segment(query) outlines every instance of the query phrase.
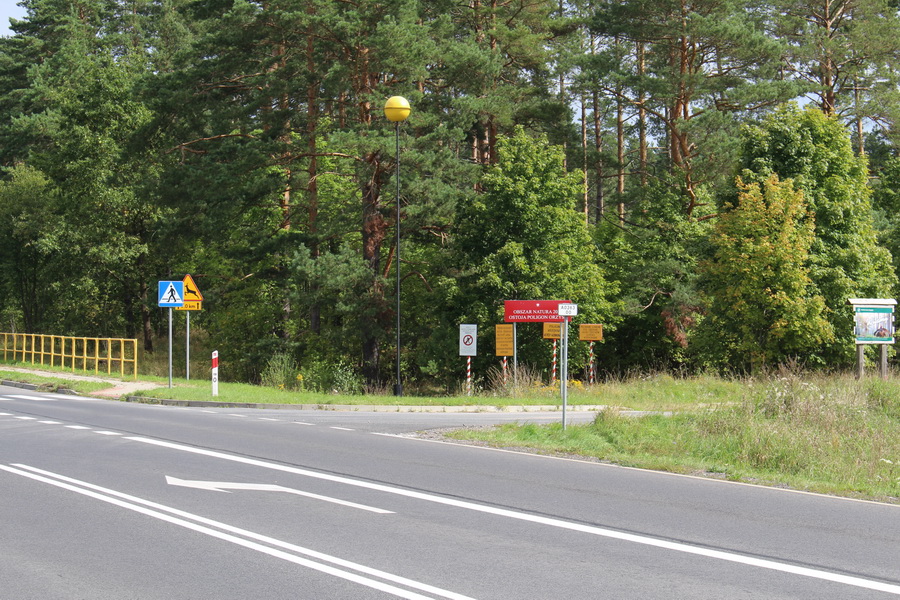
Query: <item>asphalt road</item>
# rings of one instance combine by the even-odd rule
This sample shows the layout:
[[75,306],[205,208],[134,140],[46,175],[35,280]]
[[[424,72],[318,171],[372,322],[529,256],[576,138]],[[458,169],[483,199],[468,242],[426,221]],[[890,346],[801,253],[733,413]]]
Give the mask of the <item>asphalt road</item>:
[[305,599],[448,598],[454,599],[711,598],[884,598],[900,596],[900,507],[568,460],[416,439],[410,433],[430,428],[482,424],[507,419],[559,419],[559,415],[422,414],[174,408],[68,397],[0,387],[0,600],[107,599]]

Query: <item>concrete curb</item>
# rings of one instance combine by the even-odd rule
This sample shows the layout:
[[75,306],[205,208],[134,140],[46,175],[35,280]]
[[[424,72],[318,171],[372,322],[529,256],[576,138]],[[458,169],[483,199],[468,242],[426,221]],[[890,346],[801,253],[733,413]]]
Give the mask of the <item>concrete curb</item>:
[[[125,396],[122,400],[129,402],[184,407],[269,409],[278,410],[309,410],[361,412],[396,413],[514,413],[561,412],[561,406],[557,405],[483,406],[438,406],[368,405],[312,404],[278,404],[256,403],[238,403],[211,401],[191,401],[153,398],[141,396]],[[567,406],[567,412],[596,412],[607,408],[602,405]]]

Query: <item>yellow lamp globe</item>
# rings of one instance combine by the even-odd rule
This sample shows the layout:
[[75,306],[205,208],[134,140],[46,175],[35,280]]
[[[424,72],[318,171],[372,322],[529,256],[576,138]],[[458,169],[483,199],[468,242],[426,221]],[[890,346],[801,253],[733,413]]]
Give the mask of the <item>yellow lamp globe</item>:
[[406,120],[411,111],[410,104],[404,97],[398,96],[393,96],[386,101],[384,108],[384,112],[387,119],[392,122],[400,122]]

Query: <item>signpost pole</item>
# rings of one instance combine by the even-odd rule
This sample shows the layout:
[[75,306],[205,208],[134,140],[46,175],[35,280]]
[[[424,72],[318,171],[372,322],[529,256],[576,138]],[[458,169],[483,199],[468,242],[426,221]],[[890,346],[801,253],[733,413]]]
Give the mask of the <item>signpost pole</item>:
[[190,311],[187,311],[186,316],[186,379],[189,380],[190,378]]
[[554,338],[552,344],[552,354],[551,369],[550,386],[554,385],[556,383],[557,367],[557,348],[558,340]]
[[562,409],[562,430],[566,430],[567,391],[568,369],[568,333],[569,317],[565,317],[565,321],[563,326],[561,356],[561,387]]
[[518,376],[517,361],[517,324],[513,322],[513,378],[514,382],[513,389],[513,393],[514,397],[518,386],[518,381],[517,374]]
[[595,382],[594,359],[594,341],[590,341],[589,346],[589,382],[592,386]]
[[171,306],[168,309],[168,388],[173,388],[172,377],[173,331],[173,310]]

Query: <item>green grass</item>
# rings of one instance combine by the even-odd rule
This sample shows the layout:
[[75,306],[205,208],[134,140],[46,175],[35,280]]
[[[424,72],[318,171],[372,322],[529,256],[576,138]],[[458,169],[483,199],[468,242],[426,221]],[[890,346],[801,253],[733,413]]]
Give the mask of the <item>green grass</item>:
[[[389,394],[343,395],[280,389],[240,383],[220,383],[218,401],[231,402],[278,404],[352,404],[399,406],[477,406],[494,407],[517,406],[544,406],[559,407],[561,403],[559,385],[550,386],[538,383],[502,387],[496,390],[483,390],[470,397],[462,394],[445,396],[408,394],[399,398]],[[570,382],[568,401],[569,406],[602,405],[641,410],[671,410],[704,403],[739,402],[744,382],[713,377],[677,378],[666,375],[654,375],[588,386],[576,380]],[[190,381],[179,377],[173,378],[174,388],[168,389],[168,376],[140,374],[139,381],[156,383],[160,386],[154,390],[135,392],[136,396],[190,401],[211,400],[211,384],[207,375],[195,370],[197,374]],[[130,377],[121,378],[113,375],[22,363],[5,363],[11,366],[86,376],[97,376],[113,380],[131,381]],[[87,392],[105,387],[101,384],[86,385],[74,380],[63,386]],[[8,379],[27,382],[41,379],[35,375],[24,373],[10,373]]]
[[81,394],[88,394],[110,386],[103,383],[87,381],[74,381],[69,379],[44,376],[32,374],[24,374],[20,372],[4,370],[0,369],[0,379],[28,383],[32,383],[39,386],[39,389],[43,391],[54,392],[60,389],[71,389]]
[[486,430],[459,431],[450,435],[458,439],[475,440],[497,446],[529,447],[542,452],[582,455],[629,466],[715,476],[740,481],[778,485],[819,492],[899,502],[900,498],[900,381],[871,379],[860,382],[850,377],[811,377],[786,376],[760,381],[745,380],[739,402],[682,410],[669,417],[654,415],[637,418],[623,416],[615,409],[602,411],[590,425],[569,426],[564,432],[560,425],[506,425]]

